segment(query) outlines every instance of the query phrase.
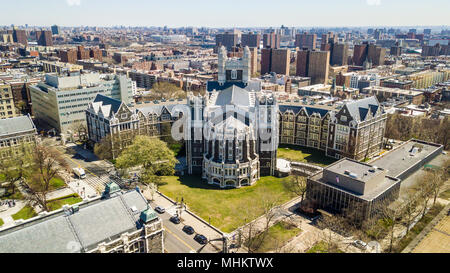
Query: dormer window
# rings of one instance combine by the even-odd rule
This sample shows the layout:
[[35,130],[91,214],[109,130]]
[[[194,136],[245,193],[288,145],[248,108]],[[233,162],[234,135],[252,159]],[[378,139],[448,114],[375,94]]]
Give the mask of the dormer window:
[[121,114],[121,119],[127,119],[128,115],[126,113],[122,113],[124,114]]

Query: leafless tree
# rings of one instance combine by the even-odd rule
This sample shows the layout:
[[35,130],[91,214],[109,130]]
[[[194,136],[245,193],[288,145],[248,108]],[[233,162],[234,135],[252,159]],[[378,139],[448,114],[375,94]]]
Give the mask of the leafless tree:
[[301,202],[303,201],[306,193],[307,187],[307,182],[306,177],[298,175],[293,175],[283,181],[283,185],[285,189],[293,193],[298,196],[301,196]]
[[249,220],[251,221],[244,226],[239,230],[240,243],[241,241],[243,243],[249,253],[254,253],[259,251],[268,237],[269,229],[274,223],[274,219],[276,216],[276,210],[280,208],[277,205],[277,196],[266,194],[263,193],[261,198],[255,200],[251,203],[242,204],[243,212],[246,216],[245,221]]
[[47,200],[47,194],[50,190],[51,180],[57,176],[61,171],[69,171],[69,166],[60,153],[55,150],[54,148],[40,145],[37,145],[32,153],[31,166],[32,174],[31,178],[27,183],[30,189],[31,193],[28,199],[32,202],[39,204],[45,211],[48,211]]

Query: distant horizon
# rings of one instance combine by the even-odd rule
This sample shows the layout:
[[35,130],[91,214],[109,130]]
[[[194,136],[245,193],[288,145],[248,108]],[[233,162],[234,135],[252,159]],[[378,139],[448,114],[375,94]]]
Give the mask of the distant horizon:
[[313,27],[324,28],[392,27],[424,26],[443,27],[450,26],[450,1],[444,0],[354,0],[323,0],[319,1],[303,0],[277,0],[276,2],[268,0],[230,0],[226,1],[212,0],[172,0],[170,2],[131,0],[124,1],[116,0],[16,0],[2,3],[2,15],[0,19],[0,25],[8,26],[12,24],[16,25],[45,26],[57,25],[65,27],[95,26],[100,27],[139,27],[166,26],[170,28],[179,28],[185,26],[216,28],[272,28],[284,25],[288,27],[303,28],[309,28]]
[[[195,28],[223,29],[268,29],[272,28],[274,29],[281,28],[282,24],[276,26],[267,26],[263,27],[259,26],[241,26],[233,27],[219,26],[215,27],[207,26],[197,26],[187,25],[183,26],[151,25],[57,25],[55,26],[66,28],[93,27],[110,28],[124,27],[129,28],[162,28],[166,27],[171,29],[188,28],[194,27]],[[309,26],[288,26],[284,25],[284,27],[289,28],[303,29],[304,28],[326,28],[330,29],[347,28],[420,28],[450,28],[450,24],[448,25],[384,25],[364,25],[342,26],[325,26],[321,25]],[[8,25],[0,25],[0,27],[5,28],[11,27],[11,25],[14,25],[14,27],[25,27],[25,25],[10,24]],[[28,23],[28,28],[39,27],[50,27],[56,24],[48,25],[29,25]]]

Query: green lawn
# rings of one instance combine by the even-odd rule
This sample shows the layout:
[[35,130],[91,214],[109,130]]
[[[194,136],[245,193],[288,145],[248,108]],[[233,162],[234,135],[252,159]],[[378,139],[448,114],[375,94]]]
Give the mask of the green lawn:
[[66,185],[63,179],[59,177],[55,177],[50,180],[50,191],[62,188],[66,186]]
[[37,216],[37,214],[31,206],[27,205],[20,210],[20,211],[15,214],[11,215],[14,220],[23,219],[25,220],[31,218],[35,216]]
[[252,215],[262,215],[261,198],[269,196],[277,199],[278,204],[284,203],[296,196],[284,188],[282,183],[283,179],[272,177],[262,177],[255,185],[238,189],[221,189],[215,185],[209,185],[198,176],[183,176],[181,177],[171,176],[162,178],[167,184],[159,187],[160,191],[171,198],[179,201],[183,198],[189,209],[207,221],[211,218],[211,224],[226,232],[232,231],[253,219],[249,219],[249,215],[243,211],[250,209],[252,210]]
[[47,204],[49,210],[52,211],[62,208],[63,205],[71,205],[82,202],[84,200],[81,198],[76,194],[72,194],[67,196],[66,196],[55,199],[49,200]]
[[286,222],[281,221],[274,225],[269,228],[267,236],[263,242],[261,248],[256,252],[262,253],[266,253],[270,251],[275,250],[285,245],[288,241],[302,232],[302,230],[298,228],[294,225]]
[[4,223],[4,222],[0,217],[0,225],[1,227]]
[[337,251],[330,252],[329,249],[329,248],[327,243],[323,241],[320,241],[317,243],[307,251],[305,252],[307,253],[344,253],[344,252],[338,249]]
[[293,145],[288,145],[282,144],[278,149],[277,153],[277,157],[293,161],[309,163],[320,166],[326,166],[336,161],[337,160],[326,156],[324,151],[322,151],[315,149],[305,147],[301,147]]
[[4,182],[5,180],[5,174],[1,173],[0,174],[0,182]]

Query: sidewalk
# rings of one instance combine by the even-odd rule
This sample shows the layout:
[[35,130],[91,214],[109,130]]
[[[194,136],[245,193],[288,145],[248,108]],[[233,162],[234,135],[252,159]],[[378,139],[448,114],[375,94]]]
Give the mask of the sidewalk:
[[[6,205],[0,206],[0,213],[0,217],[4,222],[4,223],[0,228],[1,229],[8,227],[13,226],[15,221],[12,217],[11,215],[15,214],[16,213],[22,209],[26,204],[26,202],[24,201],[19,200],[15,202],[16,204],[14,207],[10,208]],[[4,211],[2,210],[5,209]]]
[[[98,196],[97,191],[87,183],[85,181],[81,180],[74,180],[70,182],[69,181],[68,186],[75,192],[84,200],[91,198],[94,198]],[[84,190],[84,194],[83,192]]]

